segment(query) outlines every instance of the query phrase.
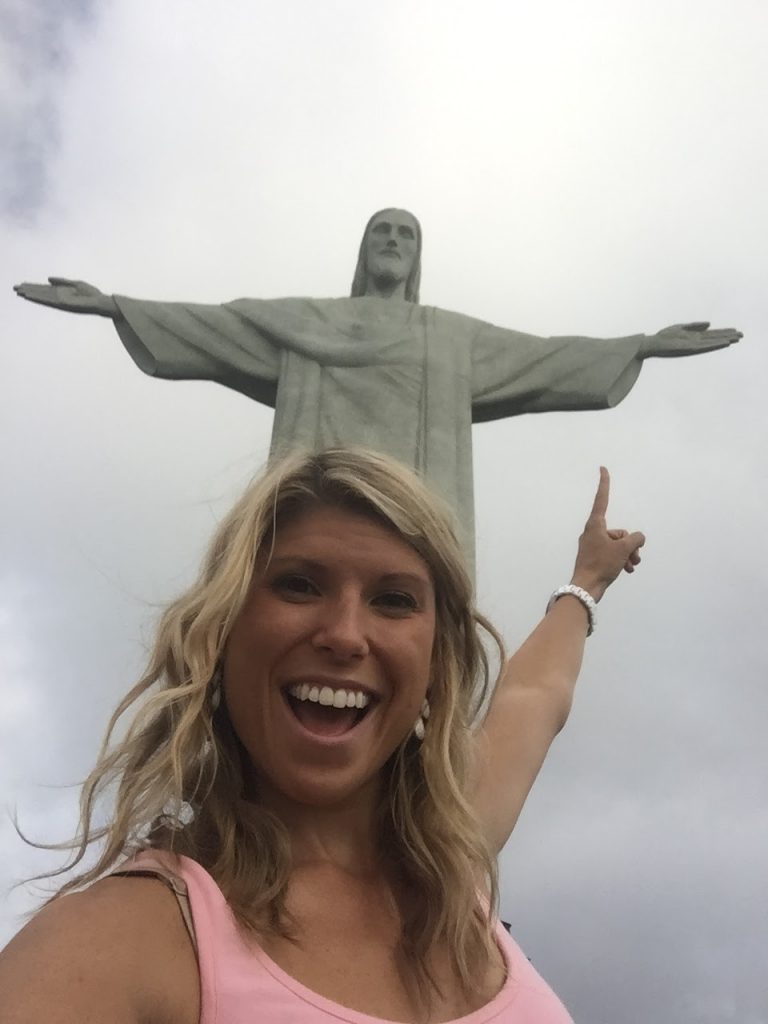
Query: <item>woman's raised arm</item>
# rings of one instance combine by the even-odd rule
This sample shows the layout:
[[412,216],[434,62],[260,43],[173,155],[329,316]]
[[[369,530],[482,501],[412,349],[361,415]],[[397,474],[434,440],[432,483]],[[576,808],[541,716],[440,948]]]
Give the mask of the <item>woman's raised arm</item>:
[[[519,650],[507,662],[484,721],[477,733],[478,752],[477,771],[470,796],[492,850],[498,853],[507,842],[553,740],[568,718],[590,621],[583,601],[569,593],[556,601]],[[606,521],[610,482],[608,471],[601,466],[600,480],[590,515],[581,536],[571,584],[587,592],[596,603],[622,570],[632,573],[640,560],[639,550],[646,540],[642,533],[607,528]]]

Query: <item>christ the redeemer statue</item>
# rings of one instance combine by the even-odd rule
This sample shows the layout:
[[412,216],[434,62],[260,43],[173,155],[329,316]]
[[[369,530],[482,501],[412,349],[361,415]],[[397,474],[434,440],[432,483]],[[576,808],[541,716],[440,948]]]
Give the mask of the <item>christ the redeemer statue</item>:
[[543,338],[503,328],[457,313],[419,304],[421,229],[416,217],[406,211],[388,208],[373,215],[364,232],[350,298],[333,299],[242,299],[220,305],[148,301],[108,295],[83,282],[51,277],[48,285],[21,284],[14,290],[26,299],[64,310],[110,316],[128,352],[142,371],[160,378],[216,381],[275,409],[271,452],[281,453],[296,445],[314,450],[349,443],[381,450],[414,467],[454,508],[467,552],[472,555],[474,543],[471,424],[525,413],[609,408],[621,401],[635,384],[644,358],[692,355],[730,345],[742,336],[736,329],[710,330],[705,322],[671,326],[656,334],[607,339],[576,337]]

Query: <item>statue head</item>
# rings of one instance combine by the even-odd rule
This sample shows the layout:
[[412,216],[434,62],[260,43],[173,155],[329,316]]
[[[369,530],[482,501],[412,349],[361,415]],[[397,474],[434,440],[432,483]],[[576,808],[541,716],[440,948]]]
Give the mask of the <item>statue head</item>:
[[367,223],[361,243],[351,290],[351,297],[367,295],[370,278],[394,287],[404,281],[404,299],[418,304],[420,279],[422,235],[420,224],[416,217],[408,211],[394,208],[386,208],[375,213]]

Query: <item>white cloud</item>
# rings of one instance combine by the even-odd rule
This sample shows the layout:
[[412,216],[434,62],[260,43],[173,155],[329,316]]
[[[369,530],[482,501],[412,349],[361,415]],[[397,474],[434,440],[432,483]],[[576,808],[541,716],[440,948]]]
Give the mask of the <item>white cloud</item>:
[[46,0],[4,0],[0,14],[0,161],[0,204],[4,214],[23,223],[31,223],[48,196],[48,172],[50,163],[60,144],[58,97],[57,92],[69,72],[72,51],[88,29],[94,4],[89,0],[70,0],[65,4],[52,5]]

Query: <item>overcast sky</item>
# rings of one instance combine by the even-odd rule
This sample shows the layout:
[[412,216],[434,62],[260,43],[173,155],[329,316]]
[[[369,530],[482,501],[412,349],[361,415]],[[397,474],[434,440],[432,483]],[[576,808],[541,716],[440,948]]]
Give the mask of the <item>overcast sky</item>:
[[[520,943],[581,1024],[766,1024],[768,1020],[768,786],[764,731],[768,721],[765,552],[768,211],[768,8],[763,0],[521,1],[392,0],[388,5],[337,0],[70,1],[0,0],[0,125],[3,516],[0,609],[0,798],[35,839],[61,840],[75,827],[76,782],[91,766],[110,710],[140,673],[158,606],[191,580],[211,529],[267,454],[272,412],[214,384],[155,381],[141,374],[107,322],[24,304],[10,285],[60,274],[88,280],[110,293],[208,302],[287,295],[337,296],[348,293],[362,227],[372,211],[391,204],[413,209],[424,228],[422,301],[537,334],[627,335],[701,318],[745,332],[739,346],[693,359],[649,361],[628,398],[613,411],[528,416],[479,426],[474,433],[480,601],[514,647],[537,621],[552,589],[569,579],[578,536],[603,462],[614,474],[609,524],[647,532],[642,571],[618,581],[600,607],[573,710],[502,858],[502,910]],[[0,888],[60,861],[21,844],[5,816],[0,825]],[[34,895],[21,889],[0,910],[0,938],[10,938]]]

